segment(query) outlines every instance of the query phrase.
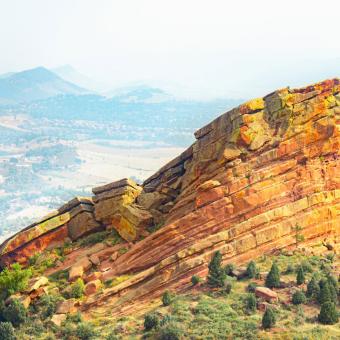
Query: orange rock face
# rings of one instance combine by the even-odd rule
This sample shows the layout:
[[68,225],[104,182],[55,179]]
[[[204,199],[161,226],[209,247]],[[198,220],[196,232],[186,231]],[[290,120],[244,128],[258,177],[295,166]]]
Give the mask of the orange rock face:
[[[103,294],[97,301],[88,301],[84,308],[94,308],[102,305],[104,301],[111,300],[113,305],[119,306],[128,300],[137,302],[147,298],[159,296],[165,289],[182,289],[190,284],[190,279],[193,274],[205,275],[213,252],[218,250],[222,253],[224,262],[243,263],[264,254],[285,248],[293,250],[296,246],[296,226],[302,227],[300,232],[304,237],[304,243],[310,246],[327,238],[336,243],[340,237],[340,162],[339,158],[340,142],[340,82],[336,79],[298,90],[283,89],[229,111],[195,133],[196,141],[188,150],[164,167],[144,183],[143,190],[138,199],[142,205],[144,196],[148,198],[148,205],[155,217],[162,213],[164,227],[134,245],[131,249],[116,260],[112,269],[105,273],[104,280],[127,274],[133,277]],[[165,191],[172,194],[166,201],[159,199]],[[163,213],[163,207],[171,201],[172,207],[167,213]]]
[[[103,291],[101,295],[92,300],[90,296],[81,308],[86,309],[107,306],[113,310],[133,308],[133,302],[158,296],[166,289],[180,290],[189,285],[191,276],[195,274],[201,276],[207,274],[207,265],[216,249],[222,253],[224,263],[243,263],[264,254],[285,248],[292,249],[296,246],[296,226],[304,237],[304,244],[309,246],[327,239],[334,245],[340,240],[340,80],[334,79],[300,89],[281,89],[262,98],[252,100],[222,115],[195,133],[196,142],[185,151],[144,182],[142,187],[135,187],[126,180],[120,181],[94,190],[94,216],[105,226],[116,229],[125,240],[135,242],[127,252],[108,264],[101,264],[104,273],[103,280],[108,281],[120,276],[129,277],[121,283]],[[149,235],[145,231],[150,224],[163,225],[159,230]],[[20,257],[20,242],[15,241],[16,256]],[[33,232],[36,241],[44,237]],[[2,247],[3,257],[6,258],[6,247]],[[139,240],[141,234],[145,239]]]

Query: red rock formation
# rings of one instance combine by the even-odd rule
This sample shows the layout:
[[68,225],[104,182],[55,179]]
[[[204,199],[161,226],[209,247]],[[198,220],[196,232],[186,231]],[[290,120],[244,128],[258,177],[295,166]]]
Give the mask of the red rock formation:
[[31,256],[40,252],[47,248],[52,248],[64,243],[66,239],[75,240],[90,233],[100,230],[103,226],[94,219],[94,206],[91,198],[80,197],[76,197],[38,222],[31,225],[19,232],[4,242],[0,247],[0,265],[7,265],[16,262],[25,264]]
[[[242,263],[263,254],[272,252],[279,249],[296,247],[296,226],[301,227],[299,233],[304,236],[303,245],[309,246],[326,238],[335,245],[340,239],[340,164],[339,157],[340,135],[340,80],[334,79],[301,89],[281,89],[264,97],[252,100],[222,115],[195,133],[196,142],[184,152],[144,182],[142,188],[127,180],[122,180],[94,190],[95,218],[110,228],[115,228],[128,241],[137,241],[127,252],[111,262],[109,271],[106,264],[102,279],[107,281],[128,273],[127,279],[114,287],[107,289],[99,296],[88,298],[81,308],[110,308],[126,312],[134,302],[160,295],[165,288],[182,289],[188,285],[193,274],[205,275],[212,253],[218,250],[222,253],[224,262]],[[12,247],[2,246],[3,259],[15,253],[15,259],[33,250],[27,246],[44,238],[49,233],[33,233],[33,240],[21,246],[26,237],[11,239]],[[152,223],[163,225],[158,231],[138,241]]]
[[[190,278],[193,274],[206,275],[207,265],[213,252],[220,249],[224,262],[241,263],[279,249],[296,247],[296,226],[300,226],[305,240],[302,245],[311,245],[327,238],[338,242],[340,234],[340,166],[339,158],[340,134],[340,82],[336,79],[298,90],[282,89],[262,98],[253,100],[224,114],[195,133],[197,141],[180,156],[164,167],[144,183],[142,192],[136,199],[142,206],[146,200],[151,213],[164,219],[164,227],[134,245],[130,250],[115,261],[113,269],[105,274],[104,279],[108,280],[127,273],[134,276],[123,283],[104,292],[103,296],[95,301],[89,300],[84,308],[101,308],[110,301],[112,308],[128,310],[127,301],[139,301],[160,295],[165,288],[182,289],[190,284]],[[170,203],[173,207],[167,212],[162,209]]]

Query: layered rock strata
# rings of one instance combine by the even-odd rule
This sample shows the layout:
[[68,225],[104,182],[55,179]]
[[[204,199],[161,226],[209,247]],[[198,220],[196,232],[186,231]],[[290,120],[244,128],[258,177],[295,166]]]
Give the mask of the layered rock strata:
[[[108,228],[115,228],[124,239],[136,242],[127,252],[116,259],[111,269],[103,271],[101,278],[105,282],[128,274],[128,279],[114,287],[104,290],[100,296],[90,297],[83,305],[83,310],[107,308],[122,311],[133,308],[131,303],[160,295],[164,289],[182,289],[189,285],[192,274],[205,275],[211,255],[218,249],[222,254],[224,262],[243,263],[258,256],[278,250],[312,246],[326,241],[334,246],[335,252],[340,238],[340,165],[339,157],[340,137],[340,80],[333,79],[300,89],[283,88],[262,98],[254,99],[222,115],[195,133],[196,142],[180,155],[139,186],[129,180],[124,180],[94,189],[94,218]],[[155,225],[162,228],[148,236],[146,231]],[[35,241],[49,234],[35,234]],[[16,249],[20,249],[20,238],[16,242]],[[304,236],[304,242],[298,242],[299,236]],[[7,257],[8,248],[1,252]]]
[[95,208],[95,215],[96,219],[106,225],[107,228],[115,228],[123,238],[129,241],[134,241],[149,227],[153,226],[153,217],[149,211],[136,203],[136,199],[142,190],[143,189],[131,180],[127,179],[122,180],[99,187],[93,189]]
[[[197,141],[178,158],[171,162],[144,183],[144,188],[137,200],[142,203],[145,196],[149,199],[148,204],[158,211],[171,201],[172,208],[164,215],[164,227],[133,246],[130,251],[118,258],[113,269],[105,273],[104,281],[127,273],[134,274],[129,280],[105,292],[101,299],[89,301],[86,308],[103,308],[102,303],[109,301],[120,310],[132,306],[125,301],[135,301],[157,296],[165,289],[182,289],[190,284],[192,274],[205,275],[212,253],[217,250],[221,251],[224,262],[242,263],[261,255],[285,248],[310,247],[326,239],[336,244],[340,237],[340,163],[339,158],[340,136],[340,83],[338,78],[301,89],[293,90],[286,88],[246,103],[224,114],[195,133]],[[173,189],[174,196],[166,203],[160,199],[164,193],[164,187]],[[304,235],[304,241],[297,244],[298,235]]]
[[42,251],[47,248],[52,248],[63,244],[67,239],[74,240],[103,228],[94,218],[94,206],[91,198],[81,197],[76,197],[61,207],[57,210],[46,216],[41,220],[29,226],[13,236],[2,244],[0,248],[1,261],[0,262],[2,266],[17,262],[25,264],[31,256]]

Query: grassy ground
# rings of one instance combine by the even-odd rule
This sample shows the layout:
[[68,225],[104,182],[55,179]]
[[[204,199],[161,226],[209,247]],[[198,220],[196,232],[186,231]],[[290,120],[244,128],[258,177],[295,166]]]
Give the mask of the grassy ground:
[[[222,289],[210,289],[204,280],[184,293],[176,295],[173,291],[170,305],[163,307],[161,299],[148,302],[143,312],[130,316],[118,318],[114,318],[109,315],[101,315],[85,321],[80,315],[71,316],[59,327],[52,324],[50,319],[54,312],[55,302],[61,295],[40,301],[39,299],[30,306],[28,321],[15,330],[18,339],[65,339],[69,340],[78,339],[105,339],[109,340],[120,339],[158,339],[162,340],[193,339],[290,339],[298,340],[313,339],[340,339],[340,324],[326,326],[318,323],[317,318],[321,307],[312,300],[300,305],[293,305],[291,301],[292,295],[295,290],[306,290],[306,284],[296,285],[296,271],[299,266],[303,266],[307,283],[315,272],[321,277],[332,271],[339,259],[335,257],[306,256],[301,253],[266,256],[257,259],[256,264],[261,276],[256,279],[242,279],[230,278],[233,287],[229,293]],[[252,282],[263,287],[265,277],[274,260],[279,267],[284,288],[275,289],[279,297],[279,302],[271,306],[275,309],[276,323],[272,329],[266,331],[262,329],[261,322],[264,311],[257,309],[251,312],[247,310],[245,300],[249,294],[248,285]],[[42,273],[57,261],[62,261],[69,250],[70,245],[62,248],[41,254],[32,260],[32,268],[35,275]],[[83,247],[104,241],[113,244],[121,241],[115,233],[104,232],[91,235],[72,247]],[[58,287],[60,292],[68,285],[67,279],[68,271],[59,271],[49,277],[51,287]],[[144,325],[145,316],[152,314],[157,320],[158,326],[146,331]],[[117,282],[113,280],[108,286],[114,286]],[[263,301],[257,299],[258,306]],[[83,297],[77,299],[82,302]]]
[[[320,308],[316,303],[310,302],[296,306],[291,303],[291,297],[294,290],[299,289],[305,290],[306,285],[296,286],[296,268],[302,264],[306,269],[306,283],[313,273],[318,271],[321,275],[331,267],[332,263],[329,259],[318,257],[307,257],[301,254],[291,256],[279,255],[259,258],[256,266],[263,272],[269,271],[273,260],[277,262],[281,272],[281,281],[287,284],[291,283],[294,287],[275,289],[279,296],[279,302],[274,305],[277,319],[275,327],[268,331],[264,331],[261,326],[263,312],[258,310],[252,313],[248,312],[245,307],[245,299],[248,293],[246,288],[250,282],[255,282],[259,285],[264,285],[264,279],[251,279],[233,280],[231,294],[224,293],[218,290],[209,289],[204,282],[182,295],[177,295],[169,306],[164,307],[159,300],[157,305],[148,312],[154,314],[160,319],[160,327],[145,333],[143,325],[144,320],[143,315],[136,318],[132,317],[126,317],[115,321],[108,318],[95,321],[102,335],[112,334],[112,339],[168,339],[163,335],[163,330],[176,329],[183,339],[302,339],[340,339],[340,324],[329,326],[320,325],[317,321],[317,316]],[[110,327],[105,326],[110,322]]]

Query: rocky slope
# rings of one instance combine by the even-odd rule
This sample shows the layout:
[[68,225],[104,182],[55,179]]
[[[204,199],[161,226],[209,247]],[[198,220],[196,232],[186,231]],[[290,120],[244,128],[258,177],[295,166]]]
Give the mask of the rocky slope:
[[[182,290],[188,286],[192,275],[205,275],[211,254],[218,249],[222,253],[224,262],[242,263],[266,253],[270,253],[280,249],[303,247],[312,253],[314,245],[326,244],[336,250],[340,235],[340,164],[339,160],[340,124],[340,79],[333,79],[300,89],[283,88],[262,98],[254,99],[224,114],[195,133],[196,142],[185,151],[144,182],[142,186],[126,179],[93,189],[94,198],[76,198],[39,222],[30,226],[5,242],[0,248],[2,266],[17,262],[25,264],[32,255],[70,240],[74,241],[95,231],[116,229],[126,243],[125,251],[119,252],[119,247],[96,246],[99,249],[76,250],[72,259],[56,266],[53,271],[70,269],[70,279],[92,275],[94,288],[79,309],[103,314],[108,310],[118,313],[126,313],[144,300],[159,296],[166,289]],[[101,283],[120,279],[120,283],[94,294]],[[75,266],[74,259],[79,259]]]

